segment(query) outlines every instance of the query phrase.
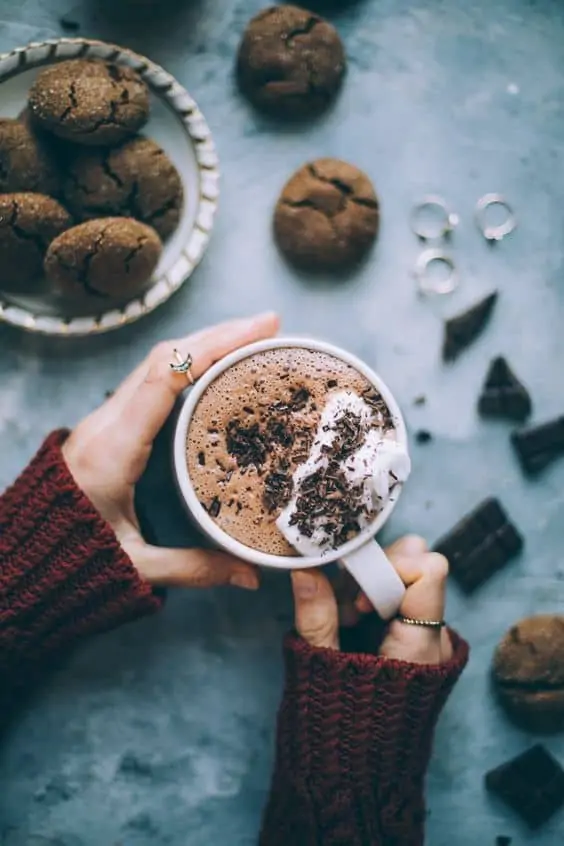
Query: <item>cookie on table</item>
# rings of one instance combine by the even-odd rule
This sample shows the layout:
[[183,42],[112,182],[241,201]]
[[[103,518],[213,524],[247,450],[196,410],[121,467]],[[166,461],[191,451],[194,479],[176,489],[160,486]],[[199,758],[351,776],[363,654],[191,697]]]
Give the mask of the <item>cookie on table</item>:
[[538,615],[521,620],[508,631],[497,647],[493,662],[493,678],[500,701],[512,718],[529,731],[548,732],[558,731],[564,728],[564,616],[554,615]]
[[41,128],[61,138],[85,145],[104,146],[116,145],[137,132],[147,121],[149,116],[149,92],[145,83],[133,69],[117,64],[81,59],[66,61],[48,66],[39,72],[29,92],[29,109],[32,120]]
[[83,220],[108,216],[120,216],[131,217],[151,225],[163,240],[171,235],[179,224],[183,201],[183,187],[179,173],[170,159],[157,143],[147,138],[137,137],[116,148],[81,149],[70,161],[64,186],[65,200],[77,218]]
[[54,153],[50,147],[48,139],[40,133],[36,132],[21,119],[0,118],[0,193],[29,192],[58,196],[61,190],[61,177]]
[[70,229],[54,240],[49,247],[44,261],[45,273],[56,293],[74,299],[95,298],[100,302],[107,300],[125,300],[140,293],[150,280],[162,252],[162,244],[158,235],[151,227],[130,218],[105,218],[88,221]]
[[244,33],[239,48],[237,62],[237,76],[242,93],[258,108],[278,115],[293,116],[307,115],[321,110],[334,99],[342,83],[346,66],[344,47],[337,31],[328,21],[310,11],[291,5],[281,5],[264,9],[251,20]]
[[293,264],[313,271],[338,270],[354,265],[364,257],[376,239],[379,227],[379,203],[371,181],[360,169],[343,161],[328,158],[317,160],[304,165],[292,176],[283,189],[276,206],[274,216],[274,230],[276,239],[282,251]]
[[43,261],[50,243],[59,235],[72,226],[73,221],[67,210],[53,198],[37,193],[11,193],[0,195],[0,289],[6,291],[32,293],[36,290],[43,275]]

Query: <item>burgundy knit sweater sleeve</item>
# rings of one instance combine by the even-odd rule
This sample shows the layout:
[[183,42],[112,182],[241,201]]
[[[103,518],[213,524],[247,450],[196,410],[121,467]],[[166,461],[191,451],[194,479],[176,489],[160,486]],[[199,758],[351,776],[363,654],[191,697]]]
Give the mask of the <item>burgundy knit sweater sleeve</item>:
[[366,654],[347,654],[328,649],[313,649],[297,636],[289,635],[285,644],[286,684],[278,721],[275,773],[263,824],[260,846],[420,846],[424,841],[424,778],[430,756],[434,729],[439,713],[468,659],[468,645],[452,631],[453,657],[442,665],[411,664]]
[[129,559],[119,545],[112,530],[76,485],[62,457],[61,446],[68,433],[60,431],[49,436],[35,457],[14,484],[0,498],[0,707],[7,708],[16,694],[30,687],[35,677],[42,674],[71,646],[83,637],[106,630],[157,609],[160,603],[147,583],[141,580]]

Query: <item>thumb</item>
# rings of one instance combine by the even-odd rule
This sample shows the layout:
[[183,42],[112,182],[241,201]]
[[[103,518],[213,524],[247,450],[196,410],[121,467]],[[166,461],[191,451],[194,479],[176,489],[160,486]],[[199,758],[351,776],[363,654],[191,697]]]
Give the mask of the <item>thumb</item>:
[[234,557],[222,552],[199,549],[170,549],[152,546],[140,540],[123,546],[141,576],[153,586],[175,587],[208,588],[229,585],[255,591],[259,586],[258,574],[252,566]]
[[339,649],[339,619],[337,602],[332,588],[326,576],[319,570],[308,569],[292,571],[291,576],[295,607],[295,626],[299,635],[311,646]]

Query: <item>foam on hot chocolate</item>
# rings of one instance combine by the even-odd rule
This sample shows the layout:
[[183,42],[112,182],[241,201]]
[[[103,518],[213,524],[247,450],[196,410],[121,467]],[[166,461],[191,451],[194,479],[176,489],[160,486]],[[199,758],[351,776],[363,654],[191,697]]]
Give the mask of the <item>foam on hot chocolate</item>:
[[278,529],[301,555],[312,556],[327,553],[338,547],[351,536],[368,527],[378,512],[386,505],[393,490],[407,479],[411,468],[409,456],[404,446],[397,442],[392,431],[386,431],[382,415],[358,395],[348,390],[330,396],[323,410],[315,438],[306,461],[299,465],[292,476],[292,498],[280,514],[276,522]]
[[[394,425],[384,402],[364,376],[343,361],[327,354],[301,348],[287,347],[256,354],[239,362],[219,376],[203,394],[192,418],[187,439],[187,462],[192,483],[202,505],[221,529],[247,546],[275,555],[297,555],[297,551],[280,530],[276,521],[293,496],[294,474],[307,461],[318,431],[323,411],[334,396],[347,392],[355,395],[373,409],[374,415],[369,427],[378,433],[379,440],[386,433],[393,440]],[[360,530],[352,525],[344,528],[344,534]],[[374,500],[376,510],[382,506]]]

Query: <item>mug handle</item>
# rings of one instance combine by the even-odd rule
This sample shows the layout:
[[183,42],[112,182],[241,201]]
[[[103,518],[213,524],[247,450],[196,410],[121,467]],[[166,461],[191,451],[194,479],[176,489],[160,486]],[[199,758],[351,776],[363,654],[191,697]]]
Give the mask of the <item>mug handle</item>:
[[353,577],[367,597],[380,617],[384,620],[389,620],[397,613],[406,591],[405,586],[381,546],[375,540],[365,544],[350,554],[342,558],[341,562]]

